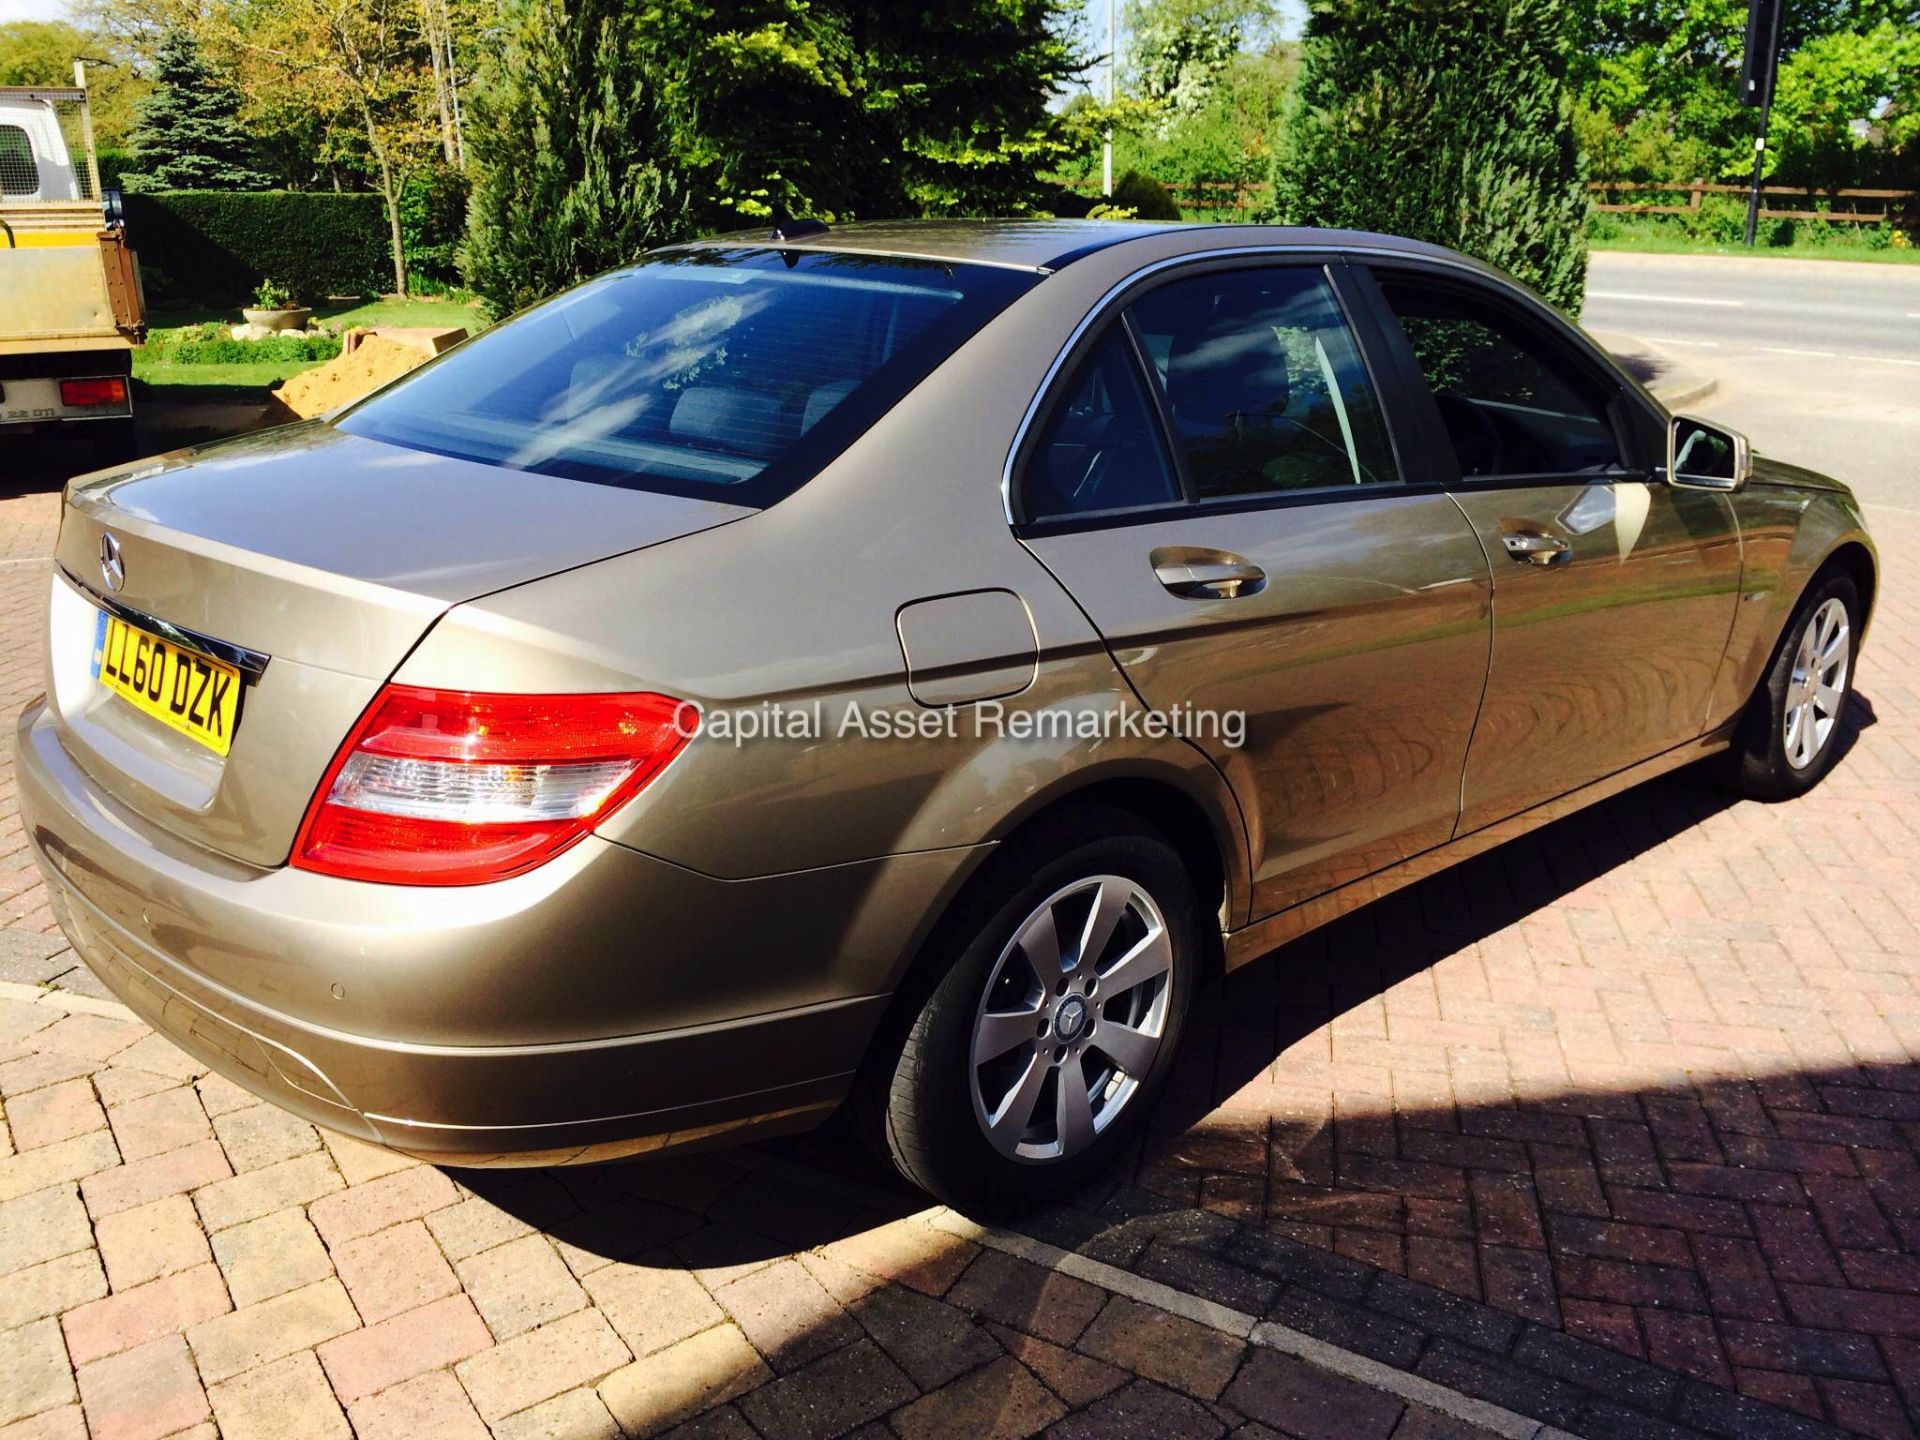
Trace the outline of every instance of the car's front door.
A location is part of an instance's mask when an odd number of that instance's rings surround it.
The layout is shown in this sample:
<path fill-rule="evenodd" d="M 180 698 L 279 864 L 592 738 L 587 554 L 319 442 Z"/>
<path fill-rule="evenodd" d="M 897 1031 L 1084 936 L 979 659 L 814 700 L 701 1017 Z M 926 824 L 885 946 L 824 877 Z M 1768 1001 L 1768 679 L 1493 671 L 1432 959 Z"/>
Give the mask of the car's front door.
<path fill-rule="evenodd" d="M 1625 768 L 1700 735 L 1737 604 L 1741 549 L 1733 510 L 1725 495 L 1668 487 L 1658 472 L 1659 422 L 1587 345 L 1523 298 L 1464 275 L 1381 267 L 1376 273 L 1386 303 L 1388 343 L 1424 378 L 1431 405 L 1425 417 L 1441 434 L 1434 447 L 1458 466 L 1453 493 L 1479 533 L 1494 571 L 1494 646 L 1486 694 L 1466 766 L 1461 830 L 1465 833 Z"/>
<path fill-rule="evenodd" d="M 1460 777 L 1489 658 L 1489 577 L 1485 554 L 1457 505 L 1436 486 L 1404 483 L 1382 400 L 1355 336 L 1339 264 L 1268 264 L 1187 271 L 1143 293 L 1090 334 L 1016 462 L 1017 517 L 1023 541 L 1085 608 L 1143 701 L 1178 722 L 1227 774 L 1247 818 L 1255 877 L 1252 917 L 1267 915 L 1448 839 L 1457 824 Z M 1245 743 L 1233 745 L 1233 715 L 1245 715 Z"/>

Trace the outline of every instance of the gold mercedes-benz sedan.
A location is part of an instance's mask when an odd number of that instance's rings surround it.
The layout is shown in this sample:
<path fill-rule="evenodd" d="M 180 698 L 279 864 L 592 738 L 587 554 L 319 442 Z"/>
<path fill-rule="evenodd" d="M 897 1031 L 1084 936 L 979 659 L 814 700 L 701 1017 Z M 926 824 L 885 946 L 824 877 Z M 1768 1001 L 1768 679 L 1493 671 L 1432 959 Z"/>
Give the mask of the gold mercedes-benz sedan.
<path fill-rule="evenodd" d="M 910 1179 L 950 1200 L 1029 1194 L 1085 1175 L 1126 1142 L 1166 1077 L 1198 986 L 1353 906 L 1624 787 L 1702 759 L 1749 797 L 1787 799 L 1831 767 L 1878 570 L 1856 501 L 1837 481 L 1752 456 L 1740 435 L 1665 410 L 1568 321 L 1495 271 L 1433 246 L 1351 232 L 1090 222 L 801 225 L 665 249 L 541 304 L 333 417 L 78 478 L 68 488 L 49 602 L 47 689 L 18 722 L 20 807 L 66 935 L 115 995 L 205 1064 L 314 1123 L 454 1165 L 586 1162 L 808 1127 L 843 1105 Z"/>

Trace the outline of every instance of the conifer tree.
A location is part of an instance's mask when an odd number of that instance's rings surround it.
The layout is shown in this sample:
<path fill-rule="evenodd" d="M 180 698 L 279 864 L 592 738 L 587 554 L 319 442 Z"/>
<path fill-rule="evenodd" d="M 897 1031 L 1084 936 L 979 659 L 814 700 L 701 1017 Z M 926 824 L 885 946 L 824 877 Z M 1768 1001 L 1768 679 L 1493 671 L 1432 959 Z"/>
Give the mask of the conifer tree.
<path fill-rule="evenodd" d="M 194 36 L 178 29 L 164 36 L 156 57 L 154 89 L 139 102 L 133 140 L 137 168 L 123 177 L 127 189 L 256 190 L 270 188 L 270 178 L 251 165 L 255 145 L 238 121 L 239 95 L 209 64 Z"/>
<path fill-rule="evenodd" d="M 529 0 L 520 10 L 488 87 L 472 99 L 468 123 L 469 152 L 480 176 L 470 199 L 463 271 L 496 317 L 517 310 L 565 286 L 638 257 L 646 249 L 683 238 L 689 231 L 688 189 L 674 157 L 677 138 L 656 65 L 641 52 L 622 0 Z"/>
<path fill-rule="evenodd" d="M 1275 210 L 1283 223 L 1377 230 L 1444 244 L 1491 263 L 1529 284 L 1569 314 L 1579 312 L 1586 270 L 1586 174 L 1573 131 L 1568 77 L 1572 18 L 1568 0 L 1317 0 L 1306 35 L 1298 100 L 1275 169 Z"/>

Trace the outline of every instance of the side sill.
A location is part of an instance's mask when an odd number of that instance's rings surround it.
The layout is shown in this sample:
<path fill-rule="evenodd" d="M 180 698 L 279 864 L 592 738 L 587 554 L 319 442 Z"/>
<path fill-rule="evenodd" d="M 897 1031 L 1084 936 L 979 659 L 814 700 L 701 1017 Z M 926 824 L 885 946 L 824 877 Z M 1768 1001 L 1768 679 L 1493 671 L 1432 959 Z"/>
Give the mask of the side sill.
<path fill-rule="evenodd" d="M 1420 880 L 1626 790 L 1727 749 L 1739 717 L 1705 735 L 1528 810 L 1493 823 L 1410 858 L 1397 865 L 1277 913 L 1226 936 L 1226 969 L 1231 971 L 1304 934 Z"/>

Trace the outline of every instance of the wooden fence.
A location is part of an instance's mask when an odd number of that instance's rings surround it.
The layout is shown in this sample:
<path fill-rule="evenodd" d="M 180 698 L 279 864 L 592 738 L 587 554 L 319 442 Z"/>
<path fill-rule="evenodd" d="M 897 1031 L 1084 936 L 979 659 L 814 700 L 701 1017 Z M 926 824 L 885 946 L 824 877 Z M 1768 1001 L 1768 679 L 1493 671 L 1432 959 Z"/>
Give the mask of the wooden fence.
<path fill-rule="evenodd" d="M 1267 182 L 1202 181 L 1198 182 L 1161 182 L 1163 187 L 1183 208 L 1239 212 L 1257 208 L 1273 187 Z M 1098 196 L 1101 192 L 1098 180 L 1090 179 L 1074 182 L 1069 188 L 1084 194 Z"/>
<path fill-rule="evenodd" d="M 1763 185 L 1762 219 L 1822 220 L 1837 223 L 1879 224 L 1920 214 L 1920 191 L 1900 189 L 1831 189 Z M 1667 183 L 1612 181 L 1591 181 L 1587 189 L 1597 195 L 1687 195 L 1687 203 L 1593 201 L 1592 208 L 1597 211 L 1636 214 L 1698 214 L 1705 195 L 1721 194 L 1745 197 L 1749 186 L 1700 181 Z M 1262 207 L 1272 190 L 1271 183 L 1254 181 L 1170 182 L 1162 186 L 1185 209 L 1242 212 Z M 1822 210 L 1773 208 L 1764 201 L 1766 196 L 1798 196 L 1809 202 L 1820 198 L 1847 207 Z M 1099 194 L 1097 180 L 1078 181 L 1072 188 L 1087 194 Z M 1878 202 L 1878 209 L 1861 209 L 1860 201 Z"/>
<path fill-rule="evenodd" d="M 1899 218 L 1903 210 L 1912 210 L 1920 192 L 1897 189 L 1843 189 L 1824 191 L 1809 187 L 1762 186 L 1762 219 L 1821 220 L 1836 223 L 1880 224 Z M 1687 204 L 1630 201 L 1623 203 L 1594 201 L 1591 208 L 1605 212 L 1640 214 L 1698 214 L 1704 196 L 1721 194 L 1746 197 L 1749 186 L 1698 181 L 1669 183 L 1605 181 L 1590 182 L 1588 189 L 1597 194 L 1631 194 L 1688 195 Z M 1848 202 L 1846 209 L 1776 209 L 1767 204 L 1765 196 L 1798 196 L 1809 201 L 1822 198 L 1832 202 Z M 1860 209 L 1858 201 L 1880 202 L 1877 209 Z"/>

